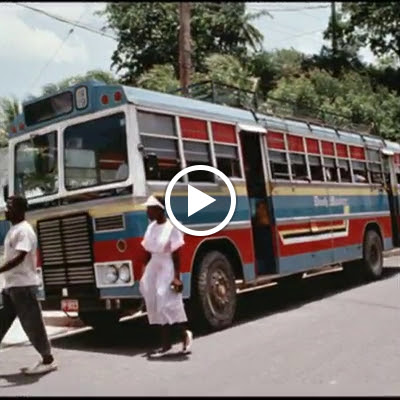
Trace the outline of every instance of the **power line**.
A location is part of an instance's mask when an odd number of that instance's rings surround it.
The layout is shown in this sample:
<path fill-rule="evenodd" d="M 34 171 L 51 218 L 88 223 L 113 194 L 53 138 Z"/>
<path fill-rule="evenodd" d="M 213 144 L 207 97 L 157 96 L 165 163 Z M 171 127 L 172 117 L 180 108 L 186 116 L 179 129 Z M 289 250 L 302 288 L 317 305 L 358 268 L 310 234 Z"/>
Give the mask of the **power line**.
<path fill-rule="evenodd" d="M 299 8 L 280 8 L 282 9 L 276 8 L 267 8 L 257 5 L 249 5 L 248 7 L 252 9 L 259 10 L 265 10 L 269 12 L 296 12 L 304 10 L 327 9 L 330 6 L 307 6 Z M 267 7 L 271 6 L 269 5 L 269 3 Z"/>
<path fill-rule="evenodd" d="M 98 34 L 102 36 L 107 37 L 116 41 L 118 41 L 118 38 L 109 34 L 105 33 L 104 30 L 99 30 L 87 25 L 83 25 L 80 21 L 72 21 L 54 14 L 49 13 L 43 10 L 24 4 L 18 3 L 14 3 L 19 6 L 44 15 L 48 17 L 56 20 L 60 22 L 66 23 L 85 30 Z"/>
<path fill-rule="evenodd" d="M 74 28 L 71 28 L 68 32 L 64 39 L 62 41 L 59 47 L 58 47 L 53 55 L 48 61 L 42 68 L 37 75 L 35 79 L 33 79 L 32 83 L 30 86 L 29 91 L 31 91 L 39 80 L 41 78 L 42 74 L 54 59 L 65 43 L 74 31 Z M 83 16 L 87 11 L 88 11 L 89 7 L 88 5 L 81 14 L 78 20 L 78 24 L 79 23 Z"/>

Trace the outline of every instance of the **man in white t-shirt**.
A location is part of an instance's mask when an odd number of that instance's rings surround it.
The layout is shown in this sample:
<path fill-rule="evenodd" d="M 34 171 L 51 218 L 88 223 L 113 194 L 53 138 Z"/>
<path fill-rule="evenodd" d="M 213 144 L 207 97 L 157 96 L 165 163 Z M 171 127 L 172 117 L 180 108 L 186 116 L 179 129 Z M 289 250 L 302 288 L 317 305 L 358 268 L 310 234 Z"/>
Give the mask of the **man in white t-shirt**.
<path fill-rule="evenodd" d="M 27 202 L 25 198 L 18 196 L 12 196 L 7 201 L 6 217 L 12 224 L 5 238 L 4 247 L 5 263 L 0 268 L 0 273 L 4 279 L 3 300 L 3 307 L 0 311 L 0 344 L 17 315 L 25 332 L 32 344 L 42 357 L 41 361 L 31 368 L 25 368 L 21 371 L 29 375 L 40 374 L 57 369 L 51 350 L 44 323 L 40 304 L 37 298 L 38 278 L 36 267 L 36 259 L 37 239 L 34 229 L 25 219 L 25 214 L 27 207 Z"/>

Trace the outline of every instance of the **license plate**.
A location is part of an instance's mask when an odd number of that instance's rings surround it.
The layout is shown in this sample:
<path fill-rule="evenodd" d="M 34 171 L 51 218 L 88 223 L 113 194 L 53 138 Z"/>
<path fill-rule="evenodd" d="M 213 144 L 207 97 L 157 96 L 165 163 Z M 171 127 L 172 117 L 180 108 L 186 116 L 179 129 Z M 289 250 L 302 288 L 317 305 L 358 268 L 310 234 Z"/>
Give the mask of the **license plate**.
<path fill-rule="evenodd" d="M 62 311 L 69 312 L 78 312 L 79 310 L 79 305 L 78 300 L 73 300 L 67 299 L 69 300 L 62 300 L 61 303 L 61 307 Z"/>

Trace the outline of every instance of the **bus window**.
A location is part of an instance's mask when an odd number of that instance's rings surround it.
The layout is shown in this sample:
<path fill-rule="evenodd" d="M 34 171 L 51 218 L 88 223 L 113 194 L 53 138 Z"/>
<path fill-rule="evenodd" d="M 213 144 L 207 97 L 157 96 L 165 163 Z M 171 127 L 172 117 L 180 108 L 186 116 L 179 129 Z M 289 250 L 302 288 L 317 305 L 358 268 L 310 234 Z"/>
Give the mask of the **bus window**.
<path fill-rule="evenodd" d="M 382 183 L 383 181 L 382 173 L 381 169 L 381 165 L 378 163 L 369 163 L 369 170 L 371 174 L 371 181 L 374 183 Z"/>
<path fill-rule="evenodd" d="M 137 114 L 139 129 L 140 134 L 155 134 L 165 136 L 177 136 L 176 134 L 174 117 L 167 115 L 138 111 Z"/>
<path fill-rule="evenodd" d="M 323 173 L 322 169 L 321 160 L 319 156 L 308 156 L 311 174 L 311 177 L 312 181 L 324 181 Z"/>
<path fill-rule="evenodd" d="M 158 161 L 158 176 L 145 176 L 149 180 L 171 180 L 180 170 L 180 161 L 178 149 L 178 141 L 174 139 L 169 139 L 151 136 L 141 135 L 141 138 L 145 153 L 150 154 L 156 154 Z"/>
<path fill-rule="evenodd" d="M 353 170 L 354 180 L 357 183 L 368 183 L 368 176 L 365 162 L 356 161 L 352 161 L 352 166 Z"/>
<path fill-rule="evenodd" d="M 58 170 L 57 165 L 58 161 L 57 142 L 57 132 L 52 132 L 47 134 L 36 136 L 30 140 L 24 141 L 17 144 L 15 148 L 15 190 L 17 194 L 23 195 L 28 199 L 54 194 L 58 191 Z"/>
<path fill-rule="evenodd" d="M 270 151 L 269 152 L 269 156 L 271 168 L 272 178 L 275 179 L 281 179 L 290 180 L 289 173 L 289 171 L 286 159 L 286 154 L 282 152 Z"/>
<path fill-rule="evenodd" d="M 368 167 L 371 175 L 371 179 L 372 183 L 382 183 L 382 178 L 381 163 L 379 151 L 370 149 L 367 149 L 367 154 L 369 162 L 369 163 Z"/>
<path fill-rule="evenodd" d="M 327 181 L 330 182 L 339 182 L 336 165 L 335 160 L 334 158 L 329 158 L 325 157 L 324 160 L 324 166 L 326 174 Z"/>
<path fill-rule="evenodd" d="M 351 182 L 351 177 L 350 166 L 349 161 L 340 159 L 339 161 L 339 165 L 341 182 Z"/>
<path fill-rule="evenodd" d="M 81 123 L 67 127 L 64 132 L 65 183 L 67 190 L 72 190 L 89 187 L 119 182 L 126 179 L 120 179 L 128 176 L 129 169 L 127 170 L 128 163 L 126 129 L 125 124 L 125 116 L 123 112 L 112 115 Z"/>
<path fill-rule="evenodd" d="M 144 148 L 144 154 L 156 154 L 158 161 L 158 173 L 155 177 L 153 173 L 152 176 L 146 167 L 146 179 L 151 180 L 158 180 L 165 181 L 170 180 L 180 171 L 181 166 L 178 148 L 178 140 L 175 125 L 175 120 L 173 116 L 152 113 L 148 112 L 138 111 L 137 114 L 139 130 L 142 144 Z M 147 162 L 145 157 L 144 161 Z"/>
<path fill-rule="evenodd" d="M 229 145 L 215 144 L 214 146 L 217 163 L 217 168 L 227 175 L 229 177 L 241 177 L 239 158 L 238 151 L 237 147 Z"/>
<path fill-rule="evenodd" d="M 292 173 L 292 178 L 295 180 L 307 180 L 308 178 L 305 156 L 300 154 L 290 154 L 290 158 Z"/>
<path fill-rule="evenodd" d="M 200 164 L 212 166 L 211 160 L 211 156 L 209 148 L 209 143 L 188 141 L 183 142 L 184 151 L 187 167 Z M 214 182 L 214 174 L 207 171 L 194 171 L 188 174 L 189 181 L 204 182 Z"/>

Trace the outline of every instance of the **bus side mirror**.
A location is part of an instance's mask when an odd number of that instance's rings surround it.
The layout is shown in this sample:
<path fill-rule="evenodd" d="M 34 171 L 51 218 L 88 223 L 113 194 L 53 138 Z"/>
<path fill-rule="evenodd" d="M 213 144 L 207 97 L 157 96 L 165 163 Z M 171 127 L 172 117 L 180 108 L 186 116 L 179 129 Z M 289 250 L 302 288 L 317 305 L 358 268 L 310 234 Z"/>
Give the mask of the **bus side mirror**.
<path fill-rule="evenodd" d="M 4 202 L 7 202 L 7 200 L 9 196 L 8 184 L 6 184 L 5 186 L 4 184 L 3 191 L 3 196 Z"/>
<path fill-rule="evenodd" d="M 147 179 L 151 179 L 155 180 L 158 179 L 159 173 L 159 167 L 158 158 L 156 154 L 154 153 L 149 153 L 144 156 L 146 175 Z"/>

